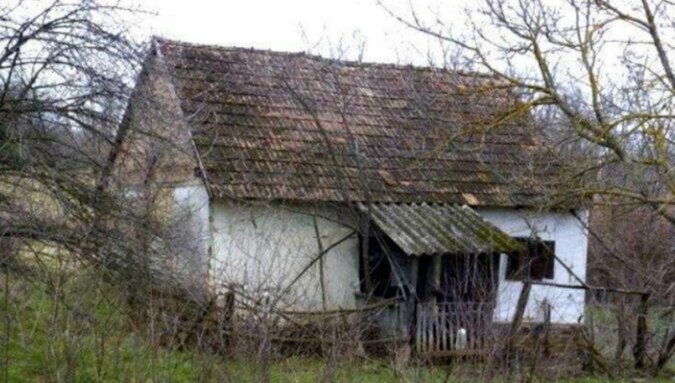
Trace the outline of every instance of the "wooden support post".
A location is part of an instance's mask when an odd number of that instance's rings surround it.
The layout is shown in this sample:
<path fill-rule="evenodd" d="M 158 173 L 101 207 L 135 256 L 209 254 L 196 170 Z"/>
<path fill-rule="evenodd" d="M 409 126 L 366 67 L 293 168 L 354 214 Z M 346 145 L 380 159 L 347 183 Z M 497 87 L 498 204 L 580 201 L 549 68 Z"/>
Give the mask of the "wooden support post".
<path fill-rule="evenodd" d="M 372 294 L 373 290 L 370 268 L 369 251 L 370 243 L 369 245 L 370 235 L 370 223 L 369 216 L 365 217 L 362 217 L 360 223 L 360 260 L 363 271 L 364 285 L 367 298 L 370 298 L 370 294 Z"/>
<path fill-rule="evenodd" d="M 506 345 L 504 355 L 507 360 L 511 358 L 515 344 L 515 340 L 521 325 L 530 295 L 532 284 L 529 282 L 524 282 L 517 303 L 516 308 L 508 334 L 506 340 Z"/>
<path fill-rule="evenodd" d="M 412 258 L 410 265 L 410 269 L 409 284 L 410 294 L 405 303 L 408 309 L 409 327 L 409 335 L 411 340 L 415 346 L 415 350 L 418 354 L 420 351 L 419 346 L 420 338 L 420 315 L 418 305 L 418 301 L 419 303 L 417 288 L 419 268 L 419 260 L 416 258 Z"/>
<path fill-rule="evenodd" d="M 434 293 L 440 292 L 442 265 L 442 255 L 435 255 L 432 260 L 432 264 L 431 277 L 432 275 L 431 283 Z"/>
<path fill-rule="evenodd" d="M 527 304 L 530 295 L 532 284 L 528 282 L 524 282 L 523 287 L 520 293 L 517 303 L 510 330 L 510 335 L 515 335 L 520 327 L 523 319 Z"/>
<path fill-rule="evenodd" d="M 548 357 L 551 355 L 551 341 L 550 337 L 551 329 L 551 325 L 552 305 L 545 301 L 544 308 L 544 317 L 545 315 L 544 324 L 544 355 Z"/>
<path fill-rule="evenodd" d="M 419 276 L 419 259 L 415 257 L 410 260 L 410 277 L 409 275 L 410 291 L 411 295 L 416 298 L 417 296 L 417 287 Z"/>

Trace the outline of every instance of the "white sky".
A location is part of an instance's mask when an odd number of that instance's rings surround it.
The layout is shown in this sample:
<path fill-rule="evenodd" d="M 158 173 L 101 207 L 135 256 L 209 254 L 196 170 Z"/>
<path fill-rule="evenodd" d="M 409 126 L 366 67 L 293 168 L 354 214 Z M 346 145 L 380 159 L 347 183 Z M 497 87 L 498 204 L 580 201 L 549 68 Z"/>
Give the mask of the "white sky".
<path fill-rule="evenodd" d="M 222 1 L 204 0 L 139 0 L 143 8 L 158 14 L 147 19 L 150 33 L 190 42 L 289 51 L 309 51 L 335 57 L 339 56 L 340 41 L 348 50 L 347 57 L 341 58 L 358 59 L 359 42 L 365 41 L 364 61 L 428 64 L 428 52 L 436 50 L 438 43 L 405 27 L 389 15 L 373 0 L 226 0 Z M 418 0 L 415 6 L 426 9 L 438 7 L 438 1 Z M 399 8 L 408 2 L 386 0 L 387 7 Z M 466 0 L 453 0 L 451 6 L 458 7 Z M 443 6 L 447 13 L 448 3 Z M 304 29 L 306 38 L 302 38 Z"/>

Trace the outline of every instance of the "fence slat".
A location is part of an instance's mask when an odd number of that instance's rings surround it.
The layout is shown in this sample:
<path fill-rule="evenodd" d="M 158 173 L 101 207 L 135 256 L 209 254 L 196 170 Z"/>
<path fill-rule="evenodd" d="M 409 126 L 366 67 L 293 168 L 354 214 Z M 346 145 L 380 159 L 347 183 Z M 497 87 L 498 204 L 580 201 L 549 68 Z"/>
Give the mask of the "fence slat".
<path fill-rule="evenodd" d="M 465 350 L 469 352 L 482 350 L 488 338 L 485 333 L 491 320 L 491 304 L 484 302 L 448 303 L 424 302 L 417 305 L 415 340 L 415 348 L 418 354 L 432 354 L 457 351 L 459 330 L 464 329 L 466 338 Z"/>

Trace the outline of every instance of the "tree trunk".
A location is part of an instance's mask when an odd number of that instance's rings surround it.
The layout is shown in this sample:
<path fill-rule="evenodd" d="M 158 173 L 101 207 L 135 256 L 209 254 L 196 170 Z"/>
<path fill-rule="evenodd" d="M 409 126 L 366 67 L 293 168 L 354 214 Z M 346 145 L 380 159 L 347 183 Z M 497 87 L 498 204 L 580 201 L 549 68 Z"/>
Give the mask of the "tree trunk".
<path fill-rule="evenodd" d="M 618 339 L 614 354 L 614 359 L 616 363 L 619 363 L 622 359 L 627 342 L 626 325 L 626 320 L 625 309 L 622 298 L 617 309 L 616 315 L 617 325 L 617 335 Z"/>
<path fill-rule="evenodd" d="M 649 306 L 649 294 L 642 294 L 640 297 L 640 304 L 638 310 L 636 337 L 636 341 L 633 350 L 635 365 L 635 369 L 644 369 L 646 362 L 646 346 L 648 329 L 647 324 L 647 318 Z"/>

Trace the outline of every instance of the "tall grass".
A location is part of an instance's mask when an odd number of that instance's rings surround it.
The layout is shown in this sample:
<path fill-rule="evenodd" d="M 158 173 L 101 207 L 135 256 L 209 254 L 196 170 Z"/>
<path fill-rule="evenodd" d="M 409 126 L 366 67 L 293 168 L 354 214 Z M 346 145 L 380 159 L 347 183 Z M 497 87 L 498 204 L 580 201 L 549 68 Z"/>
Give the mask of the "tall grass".
<path fill-rule="evenodd" d="M 0 348 L 0 366 L 8 366 L 7 376 L 10 382 L 258 382 L 260 377 L 258 366 L 252 361 L 239 358 L 227 358 L 199 350 L 181 349 L 168 349 L 152 342 L 147 324 L 133 322 L 122 291 L 104 280 L 98 273 L 74 267 L 70 264 L 55 262 L 47 265 L 33 260 L 24 260 L 0 271 L 0 317 L 0 339 L 9 335 L 9 343 L 4 342 Z M 406 371 L 397 373 L 387 359 L 340 362 L 332 381 L 368 383 L 383 382 L 466 382 L 463 374 L 455 374 L 461 366 L 455 366 L 452 374 L 447 374 L 445 366 L 411 365 Z M 317 382 L 324 376 L 325 362 L 317 358 L 294 357 L 276 360 L 271 367 L 269 376 L 272 382 L 293 382 L 302 383 Z M 568 382 L 598 382 L 603 380 L 584 378 Z M 2 382 L 5 371 L 0 376 Z"/>
<path fill-rule="evenodd" d="M 3 317 L 9 319 L 9 326 L 0 326 L 2 337 L 9 335 L 8 353 L 2 351 L 2 366 L 8 366 L 9 382 L 192 382 L 197 381 L 256 382 L 258 375 L 257 366 L 252 362 L 240 359 L 229 359 L 197 350 L 170 350 L 150 342 L 149 329 L 130 319 L 124 295 L 94 272 L 70 267 L 63 264 L 38 265 L 31 261 L 12 264 L 9 269 L 0 270 L 0 285 L 4 286 L 6 278 L 9 290 L 1 289 L 0 307 L 7 307 Z M 339 381 L 360 382 L 405 381 L 443 381 L 445 377 L 440 370 L 429 368 L 412 369 L 405 377 L 397 376 L 385 363 L 371 362 L 354 365 L 347 364 L 341 365 L 336 377 Z M 300 358 L 289 358 L 276 362 L 271 369 L 271 380 L 275 382 L 315 382 L 322 376 L 323 363 L 320 359 Z"/>
<path fill-rule="evenodd" d="M 133 381 L 190 381 L 195 375 L 195 361 L 193 355 L 152 347 L 128 319 L 122 298 L 92 273 L 61 272 L 52 274 L 47 279 L 45 274 L 33 275 L 34 269 L 22 268 L 21 275 L 5 274 L 2 278 L 9 278 L 9 292 L 4 291 L 0 299 L 0 307 L 7 307 L 9 320 L 9 354 L 2 356 L 8 359 L 10 381 L 23 382 L 43 381 L 50 382 Z"/>

